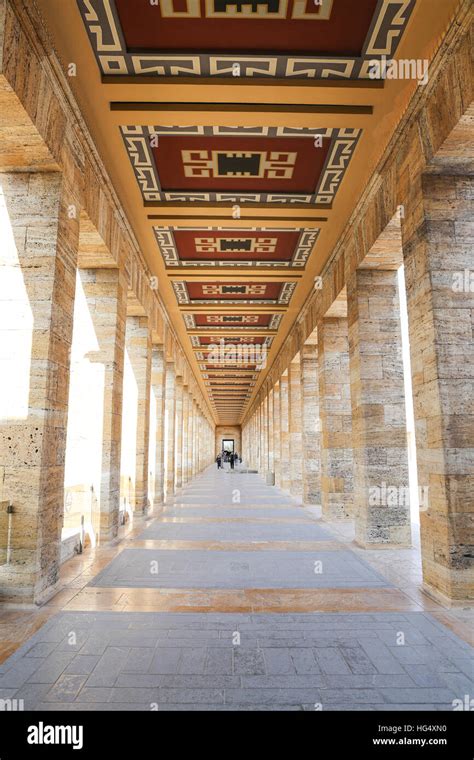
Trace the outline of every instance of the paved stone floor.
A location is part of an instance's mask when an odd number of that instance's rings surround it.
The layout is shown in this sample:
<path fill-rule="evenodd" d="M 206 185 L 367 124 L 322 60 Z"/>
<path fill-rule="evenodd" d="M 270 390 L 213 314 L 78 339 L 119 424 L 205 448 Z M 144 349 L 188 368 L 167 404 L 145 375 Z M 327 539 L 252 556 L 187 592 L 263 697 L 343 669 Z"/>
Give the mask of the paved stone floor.
<path fill-rule="evenodd" d="M 245 588 L 315 588 L 319 587 L 342 588 L 362 587 L 370 588 L 388 585 L 386 581 L 350 551 L 315 551 L 311 552 L 277 551 L 257 552 L 231 551 L 215 553 L 193 549 L 180 550 L 126 549 L 90 583 L 95 586 L 115 587 L 214 588 L 240 589 Z"/>
<path fill-rule="evenodd" d="M 306 509 L 277 489 L 266 486 L 258 475 L 220 472 L 212 469 L 200 476 L 165 508 L 160 516 L 124 531 L 117 546 L 88 552 L 63 565 L 61 591 L 39 611 L 3 610 L 0 614 L 0 698 L 23 699 L 27 710 L 452 710 L 453 700 L 474 694 L 473 653 L 469 610 L 445 610 L 419 590 L 420 571 L 417 550 L 365 551 L 354 547 L 350 525 L 321 523 L 316 508 Z"/>

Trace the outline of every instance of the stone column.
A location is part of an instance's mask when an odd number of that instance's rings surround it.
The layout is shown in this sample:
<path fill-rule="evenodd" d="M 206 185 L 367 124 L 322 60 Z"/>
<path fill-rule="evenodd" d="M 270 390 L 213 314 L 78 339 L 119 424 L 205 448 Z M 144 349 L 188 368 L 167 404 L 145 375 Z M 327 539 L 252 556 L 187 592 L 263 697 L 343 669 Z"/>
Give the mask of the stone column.
<path fill-rule="evenodd" d="M 67 184 L 59 173 L 22 173 L 0 174 L 0 220 L 2 241 L 0 247 L 0 299 L 2 306 L 0 317 L 0 373 L 2 377 L 0 440 L 0 498 L 2 512 L 10 502 L 14 510 L 11 520 L 11 539 L 9 545 L 7 522 L 2 520 L 0 539 L 0 557 L 5 564 L 0 564 L 0 595 L 3 600 L 37 603 L 44 601 L 54 592 L 58 579 L 64 499 L 64 476 L 70 361 L 78 247 L 80 205 L 74 189 Z M 70 209 L 76 208 L 72 219 Z"/>
<path fill-rule="evenodd" d="M 195 446 L 196 468 L 196 475 L 199 475 L 201 468 L 201 412 L 198 405 L 196 408 L 196 419 Z"/>
<path fill-rule="evenodd" d="M 182 456 L 183 438 L 183 378 L 179 376 L 176 379 L 175 412 L 176 417 L 175 426 L 175 458 L 176 480 L 176 487 L 181 489 L 183 482 L 183 460 Z"/>
<path fill-rule="evenodd" d="M 156 412 L 155 475 L 155 505 L 162 505 L 165 497 L 165 399 L 166 385 L 165 381 L 166 373 L 166 368 L 165 353 L 163 345 L 155 345 L 152 351 L 152 374 L 151 379 L 152 389 L 155 396 Z"/>
<path fill-rule="evenodd" d="M 98 495 L 98 512 L 95 526 L 99 544 L 115 538 L 118 531 L 120 503 L 120 467 L 124 356 L 127 299 L 127 285 L 124 271 L 120 269 L 80 270 L 82 285 L 97 342 L 97 352 L 87 354 L 86 360 L 92 363 L 100 363 L 103 368 L 102 408 L 103 412 L 102 432 L 101 473 L 100 491 Z"/>
<path fill-rule="evenodd" d="M 274 461 L 275 483 L 279 488 L 281 484 L 281 435 L 280 426 L 281 422 L 280 413 L 280 384 L 278 381 L 273 388 L 273 443 Z"/>
<path fill-rule="evenodd" d="M 420 514 L 423 575 L 426 587 L 436 595 L 451 600 L 473 599 L 474 593 L 472 562 L 472 522 L 474 507 L 474 358 L 473 331 L 474 293 L 472 211 L 473 177 L 459 174 L 459 168 L 456 175 L 430 174 L 408 184 L 404 200 L 405 218 L 402 222 L 403 251 L 405 267 L 417 451 L 418 482 L 422 497 Z"/>
<path fill-rule="evenodd" d="M 301 351 L 301 367 L 302 437 L 303 459 L 303 500 L 305 504 L 321 505 L 321 431 L 319 401 L 318 344 L 304 344 Z"/>
<path fill-rule="evenodd" d="M 193 397 L 190 392 L 188 403 L 188 436 L 187 459 L 187 463 L 188 481 L 192 480 L 193 476 Z"/>
<path fill-rule="evenodd" d="M 320 413 L 322 436 L 322 474 L 321 479 L 323 516 L 330 520 L 350 519 L 353 514 L 353 471 L 350 387 L 347 320 L 343 318 L 326 318 L 318 325 L 319 360 Z"/>
<path fill-rule="evenodd" d="M 263 473 L 264 475 L 268 472 L 269 468 L 269 417 L 268 394 L 264 398 L 262 404 L 262 416 L 263 442 Z"/>
<path fill-rule="evenodd" d="M 126 346 L 137 389 L 136 457 L 135 472 L 135 480 L 131 506 L 135 514 L 145 514 L 149 504 L 148 493 L 149 418 L 150 412 L 151 366 L 152 343 L 147 317 L 128 317 L 126 325 Z"/>
<path fill-rule="evenodd" d="M 258 405 L 255 412 L 255 437 L 256 449 L 255 453 L 256 465 L 256 470 L 260 473 L 260 452 L 261 448 L 260 431 L 260 408 Z"/>
<path fill-rule="evenodd" d="M 167 426 L 166 447 L 166 493 L 167 499 L 175 494 L 175 403 L 176 381 L 176 375 L 174 362 L 166 361 L 166 383 L 165 402 Z"/>
<path fill-rule="evenodd" d="M 256 416 L 255 411 L 252 417 L 251 447 L 252 469 L 257 469 L 257 441 L 256 420 Z"/>
<path fill-rule="evenodd" d="M 287 371 L 280 377 L 280 428 L 281 450 L 281 459 L 280 470 L 281 468 L 280 486 L 283 490 L 290 491 L 291 482 L 290 467 L 290 451 L 289 428 L 289 386 L 288 373 Z"/>
<path fill-rule="evenodd" d="M 204 419 L 201 410 L 199 410 L 198 421 L 198 431 L 197 435 L 198 435 L 197 443 L 198 463 L 198 472 L 201 472 L 203 468 L 204 451 L 201 444 L 203 432 Z"/>
<path fill-rule="evenodd" d="M 274 398 L 273 389 L 269 391 L 267 408 L 268 414 L 268 467 L 270 472 L 274 473 L 274 403 Z"/>
<path fill-rule="evenodd" d="M 193 432 L 192 459 L 192 474 L 194 478 L 198 472 L 197 465 L 197 449 L 198 433 L 197 412 L 198 408 L 195 400 L 193 400 Z"/>
<path fill-rule="evenodd" d="M 246 464 L 249 468 L 253 468 L 253 416 L 248 422 L 246 426 L 246 437 L 245 442 L 243 446 L 242 456 Z"/>
<path fill-rule="evenodd" d="M 253 470 L 256 469 L 255 464 L 255 413 L 250 421 L 249 446 L 249 462 L 250 466 Z"/>
<path fill-rule="evenodd" d="M 298 498 L 302 498 L 303 492 L 303 461 L 302 438 L 302 419 L 301 396 L 301 378 L 300 361 L 299 356 L 291 362 L 289 369 L 289 426 L 290 434 L 289 438 L 290 442 L 290 491 L 292 495 Z"/>
<path fill-rule="evenodd" d="M 183 385 L 183 438 L 182 453 L 183 485 L 188 482 L 188 438 L 189 416 L 189 390 L 187 385 Z"/>
<path fill-rule="evenodd" d="M 361 269 L 353 273 L 347 285 L 352 417 L 352 434 L 354 465 L 354 511 L 357 543 L 363 546 L 410 546 L 411 539 L 406 418 L 398 277 L 396 271 Z"/>
<path fill-rule="evenodd" d="M 255 469 L 259 472 L 260 464 L 260 444 L 259 413 L 258 407 L 255 412 Z"/>

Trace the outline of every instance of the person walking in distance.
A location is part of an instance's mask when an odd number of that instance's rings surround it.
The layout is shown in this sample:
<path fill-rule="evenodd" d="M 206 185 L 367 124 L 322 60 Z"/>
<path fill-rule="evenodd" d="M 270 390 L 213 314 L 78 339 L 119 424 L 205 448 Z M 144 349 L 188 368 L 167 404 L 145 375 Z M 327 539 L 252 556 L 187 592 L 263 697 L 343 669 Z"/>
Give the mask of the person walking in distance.
<path fill-rule="evenodd" d="M 220 454 L 218 454 L 216 458 L 217 469 L 219 470 L 221 467 L 222 463 L 222 459 Z"/>

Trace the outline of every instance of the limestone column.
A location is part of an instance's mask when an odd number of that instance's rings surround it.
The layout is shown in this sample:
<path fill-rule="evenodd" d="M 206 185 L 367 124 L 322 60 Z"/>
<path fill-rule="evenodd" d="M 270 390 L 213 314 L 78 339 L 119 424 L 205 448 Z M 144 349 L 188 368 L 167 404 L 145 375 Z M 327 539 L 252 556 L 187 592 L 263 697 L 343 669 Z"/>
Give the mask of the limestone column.
<path fill-rule="evenodd" d="M 183 485 L 188 482 L 188 438 L 189 416 L 189 390 L 188 385 L 183 385 L 183 435 L 182 458 L 183 480 Z"/>
<path fill-rule="evenodd" d="M 404 200 L 405 218 L 402 222 L 402 231 L 407 297 L 417 453 L 418 483 L 422 494 L 420 519 L 423 574 L 425 586 L 436 595 L 453 600 L 473 599 L 474 593 L 472 562 L 472 521 L 474 509 L 474 356 L 473 333 L 474 293 L 472 211 L 473 177 L 461 173 L 458 168 L 456 174 L 430 174 L 409 183 Z"/>
<path fill-rule="evenodd" d="M 193 398 L 192 393 L 190 393 L 188 403 L 188 432 L 187 436 L 188 440 L 187 453 L 187 463 L 188 481 L 192 480 L 193 476 Z"/>
<path fill-rule="evenodd" d="M 290 491 L 291 482 L 290 467 L 289 413 L 289 388 L 288 371 L 285 372 L 280 379 L 280 427 L 281 451 L 280 470 L 281 468 L 280 486 L 283 490 Z"/>
<path fill-rule="evenodd" d="M 242 456 L 248 468 L 253 468 L 253 417 L 251 417 L 246 426 L 246 431 L 247 431 L 245 444 L 243 445 Z"/>
<path fill-rule="evenodd" d="M 330 520 L 349 519 L 353 516 L 353 471 L 351 413 L 347 320 L 343 318 L 325 318 L 318 327 L 319 360 L 320 413 L 322 436 L 321 480 L 323 516 Z"/>
<path fill-rule="evenodd" d="M 406 417 L 398 276 L 396 271 L 360 269 L 354 272 L 347 285 L 352 415 L 352 434 L 354 465 L 354 511 L 357 543 L 363 546 L 407 546 L 411 544 Z"/>
<path fill-rule="evenodd" d="M 269 469 L 269 444 L 268 438 L 269 430 L 268 403 L 268 395 L 265 396 L 262 402 L 262 439 L 263 461 L 263 473 L 265 476 Z"/>
<path fill-rule="evenodd" d="M 271 389 L 268 396 L 268 402 L 267 406 L 268 416 L 268 467 L 270 472 L 274 473 L 274 400 L 273 389 Z"/>
<path fill-rule="evenodd" d="M 198 434 L 197 411 L 197 403 L 193 398 L 193 434 L 192 441 L 193 439 L 192 450 L 192 474 L 194 478 L 198 472 L 197 465 L 197 442 Z"/>
<path fill-rule="evenodd" d="M 257 411 L 255 410 L 253 414 L 253 469 L 258 470 L 258 432 L 257 423 L 258 425 Z"/>
<path fill-rule="evenodd" d="M 166 381 L 165 403 L 167 427 L 166 444 L 166 497 L 169 498 L 175 494 L 175 405 L 176 379 L 175 364 L 171 361 L 166 361 Z"/>
<path fill-rule="evenodd" d="M 290 444 L 290 491 L 292 495 L 298 498 L 302 498 L 303 492 L 303 460 L 302 437 L 302 418 L 301 395 L 301 379 L 300 360 L 298 355 L 291 363 L 289 369 L 289 428 L 290 434 L 289 438 Z"/>
<path fill-rule="evenodd" d="M 80 205 L 75 190 L 69 186 L 59 173 L 22 173 L 0 174 L 0 303 L 0 374 L 2 378 L 0 441 L 0 501 L 13 504 L 11 537 L 8 544 L 7 521 L 3 522 L 0 538 L 0 594 L 3 600 L 39 603 L 51 596 L 58 580 L 64 497 L 64 473 L 70 364 L 78 246 Z"/>
<path fill-rule="evenodd" d="M 175 458 L 176 480 L 176 488 L 181 488 L 183 483 L 183 461 L 182 457 L 183 437 L 183 378 L 179 375 L 176 379 L 175 412 Z"/>
<path fill-rule="evenodd" d="M 90 269 L 79 271 L 82 285 L 97 342 L 97 353 L 89 353 L 86 358 L 90 363 L 100 363 L 103 368 L 102 408 L 103 412 L 101 456 L 101 474 L 100 491 L 98 495 L 98 512 L 95 527 L 99 544 L 115 538 L 118 530 L 120 503 L 120 470 L 124 356 L 127 299 L 127 284 L 123 269 Z"/>
<path fill-rule="evenodd" d="M 203 468 L 203 448 L 201 445 L 203 430 L 204 419 L 201 410 L 199 410 L 198 423 L 198 444 L 197 448 L 198 454 L 198 472 L 201 472 Z"/>
<path fill-rule="evenodd" d="M 280 413 L 280 384 L 278 381 L 273 388 L 273 445 L 274 461 L 275 483 L 279 488 L 281 484 L 281 435 L 280 426 L 281 422 Z"/>
<path fill-rule="evenodd" d="M 260 424 L 259 407 L 255 411 L 255 469 L 260 472 Z"/>
<path fill-rule="evenodd" d="M 202 429 L 201 424 L 201 413 L 199 408 L 197 405 L 196 419 L 195 442 L 196 469 L 196 475 L 200 474 L 201 464 L 201 445 L 200 447 L 201 439 L 201 433 Z"/>
<path fill-rule="evenodd" d="M 153 392 L 155 396 L 156 414 L 155 468 L 155 505 L 161 505 L 164 503 L 165 493 L 165 418 L 166 366 L 165 353 L 163 345 L 155 345 L 152 351 L 152 368 L 151 383 Z"/>
<path fill-rule="evenodd" d="M 303 471 L 303 500 L 305 504 L 321 505 L 321 432 L 319 400 L 318 349 L 317 344 L 304 344 L 301 350 L 301 387 L 302 425 Z"/>
<path fill-rule="evenodd" d="M 261 416 L 261 408 L 260 403 L 257 410 L 257 468 L 259 472 L 261 472 L 262 466 L 262 449 Z"/>
<path fill-rule="evenodd" d="M 255 442 L 256 446 L 255 455 L 256 464 L 255 469 L 260 473 L 260 447 L 261 443 L 260 438 L 260 409 L 258 405 L 255 412 Z"/>
<path fill-rule="evenodd" d="M 148 493 L 149 418 L 150 412 L 151 372 L 151 357 L 152 351 L 151 336 L 147 317 L 127 317 L 125 338 L 126 346 L 137 389 L 137 412 L 135 461 L 135 479 L 131 504 L 134 514 L 145 514 L 149 505 Z"/>
<path fill-rule="evenodd" d="M 253 414 L 251 420 L 249 424 L 250 431 L 249 432 L 249 450 L 246 454 L 246 458 L 250 466 L 253 470 L 255 467 L 255 420 Z"/>
<path fill-rule="evenodd" d="M 255 410 L 252 417 L 252 469 L 258 470 L 257 453 L 258 449 L 257 430 L 257 416 Z"/>

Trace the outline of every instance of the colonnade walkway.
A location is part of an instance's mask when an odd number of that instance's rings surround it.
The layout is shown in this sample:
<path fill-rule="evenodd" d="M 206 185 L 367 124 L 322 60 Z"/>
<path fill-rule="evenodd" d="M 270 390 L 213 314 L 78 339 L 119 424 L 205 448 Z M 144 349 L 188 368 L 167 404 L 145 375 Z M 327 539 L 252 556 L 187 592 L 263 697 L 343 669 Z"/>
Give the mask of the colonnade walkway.
<path fill-rule="evenodd" d="M 40 610 L 4 610 L 0 615 L 0 698 L 23 699 L 25 710 L 378 710 L 406 709 L 453 710 L 453 701 L 474 693 L 473 661 L 466 610 L 446 610 L 420 591 L 421 571 L 417 549 L 370 551 L 356 548 L 347 524 L 322 522 L 315 507 L 306 508 L 253 473 L 217 471 L 213 466 L 176 495 L 157 517 L 137 522 L 114 546 L 88 551 L 63 565 L 60 592 Z"/>

